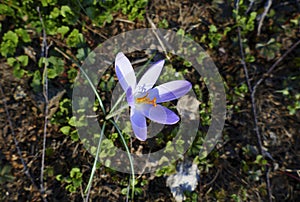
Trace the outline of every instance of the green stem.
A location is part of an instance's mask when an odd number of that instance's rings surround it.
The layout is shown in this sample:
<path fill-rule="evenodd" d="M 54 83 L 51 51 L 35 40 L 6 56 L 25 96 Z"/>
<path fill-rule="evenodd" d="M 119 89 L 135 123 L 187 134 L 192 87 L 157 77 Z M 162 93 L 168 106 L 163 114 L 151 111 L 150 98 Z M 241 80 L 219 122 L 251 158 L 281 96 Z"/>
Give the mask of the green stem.
<path fill-rule="evenodd" d="M 82 72 L 88 81 L 99 102 L 99 104 L 104 115 L 106 115 L 106 111 L 105 111 L 103 103 L 94 85 L 93 84 L 93 83 L 90 79 L 86 73 L 82 68 L 80 64 L 69 55 L 66 53 L 65 53 L 56 47 L 54 49 L 64 56 L 66 58 L 72 61 Z"/>
<path fill-rule="evenodd" d="M 84 70 L 80 67 L 79 67 L 82 72 L 88 81 L 91 87 L 97 98 L 99 102 L 99 104 L 101 108 L 101 111 L 102 109 L 104 115 L 106 115 L 106 111 L 105 111 L 103 103 L 98 93 L 97 92 L 96 88 L 95 87 L 90 79 Z"/>
<path fill-rule="evenodd" d="M 118 109 L 118 110 L 107 115 L 105 118 L 107 120 L 121 113 L 124 109 L 128 108 L 128 104 L 125 104 L 125 105 Z"/>
<path fill-rule="evenodd" d="M 119 128 L 117 124 L 112 120 L 110 119 L 109 121 L 113 124 L 116 129 L 122 140 L 123 144 L 125 147 L 130 163 L 130 165 L 132 173 L 132 201 L 134 197 L 135 178 L 134 170 L 133 161 L 131 154 L 127 145 L 125 139 L 122 134 L 122 133 Z"/>
<path fill-rule="evenodd" d="M 113 112 L 118 105 L 122 100 L 125 95 L 125 92 L 123 92 L 123 93 L 118 99 L 115 104 L 110 111 L 112 112 L 109 114 L 115 113 L 117 112 Z M 119 111 L 118 109 L 117 111 Z"/>
<path fill-rule="evenodd" d="M 88 184 L 86 188 L 84 193 L 86 194 L 90 188 L 92 183 L 93 178 L 96 170 L 96 167 L 98 160 L 101 149 L 101 144 L 104 134 L 105 127 L 106 125 L 106 120 L 103 124 L 100 135 L 100 139 L 99 140 L 97 149 L 94 162 L 91 173 Z"/>

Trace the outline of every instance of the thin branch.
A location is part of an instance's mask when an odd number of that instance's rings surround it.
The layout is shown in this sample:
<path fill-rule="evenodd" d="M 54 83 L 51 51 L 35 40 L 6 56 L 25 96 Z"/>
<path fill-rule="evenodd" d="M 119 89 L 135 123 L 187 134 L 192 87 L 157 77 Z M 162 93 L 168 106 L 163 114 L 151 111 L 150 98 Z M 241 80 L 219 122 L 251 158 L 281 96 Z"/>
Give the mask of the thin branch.
<path fill-rule="evenodd" d="M 284 58 L 300 44 L 300 40 L 299 40 L 292 46 L 278 59 L 261 78 L 257 81 L 253 87 L 251 94 L 251 100 L 256 101 L 254 100 L 257 87 L 261 84 L 264 79 L 271 74 L 271 73 Z M 267 168 L 265 176 L 266 178 L 267 189 L 269 200 L 271 202 L 272 200 L 272 193 L 269 176 L 270 169 L 268 165 L 267 164 L 266 170 Z M 257 128 L 258 130 L 258 126 L 256 124 Z M 255 112 L 256 114 L 256 110 L 255 108 Z M 262 152 L 264 152 L 263 149 Z M 264 156 L 264 153 L 263 154 Z"/>
<path fill-rule="evenodd" d="M 218 177 L 220 173 L 221 169 L 217 169 L 217 172 L 211 181 L 206 184 L 203 185 L 203 188 L 205 188 L 209 186 L 215 182 Z"/>
<path fill-rule="evenodd" d="M 242 28 L 238 27 L 238 31 L 239 45 L 241 57 L 241 61 L 245 75 L 246 80 L 248 88 L 249 88 L 250 93 L 252 93 L 252 87 L 250 82 L 249 77 L 247 66 L 245 60 L 245 55 L 243 47 L 242 39 L 241 34 L 241 29 Z"/>
<path fill-rule="evenodd" d="M 280 170 L 279 171 L 280 173 L 288 176 L 296 180 L 300 183 L 300 178 L 293 175 L 288 172 Z"/>
<path fill-rule="evenodd" d="M 300 44 L 300 39 L 284 53 L 269 69 L 254 85 L 252 89 L 251 84 L 249 78 L 247 67 L 245 62 L 243 46 L 242 45 L 241 35 L 240 28 L 238 28 L 238 33 L 240 49 L 242 61 L 240 62 L 242 63 L 245 74 L 246 80 L 249 90 L 251 94 L 250 96 L 251 100 L 251 105 L 254 122 L 254 129 L 256 134 L 259 147 L 260 154 L 264 156 L 265 157 L 266 156 L 266 152 L 263 148 L 261 135 L 260 133 L 258 124 L 256 106 L 255 95 L 257 87 L 261 84 L 264 79 L 271 74 L 271 73 L 286 56 L 292 51 Z M 267 164 L 265 176 L 266 180 L 267 190 L 269 202 L 272 202 L 272 193 L 269 176 L 270 169 L 268 165 Z"/>
<path fill-rule="evenodd" d="M 248 14 L 251 10 L 255 2 L 255 0 L 250 0 L 250 3 L 247 9 L 246 14 Z"/>
<path fill-rule="evenodd" d="M 105 121 L 102 126 L 102 127 L 99 140 L 97 148 L 94 162 L 91 173 L 87 187 L 85 191 L 83 192 L 86 193 L 86 199 L 85 197 L 84 202 L 88 202 L 90 193 L 91 191 L 93 178 L 96 171 L 97 164 L 99 157 L 100 152 L 101 154 L 101 144 L 103 139 L 106 123 Z"/>
<path fill-rule="evenodd" d="M 257 35 L 259 36 L 261 32 L 261 28 L 263 24 L 263 22 L 266 16 L 270 9 L 272 4 L 272 0 L 267 0 L 266 5 L 265 3 L 264 11 L 261 16 L 258 26 L 258 28 Z"/>
<path fill-rule="evenodd" d="M 240 49 L 241 57 L 241 63 L 242 63 L 248 88 L 250 92 L 251 106 L 253 118 L 254 124 L 254 130 L 256 134 L 257 140 L 258 145 L 260 154 L 264 154 L 264 150 L 263 148 L 261 135 L 259 130 L 257 117 L 256 104 L 255 98 L 253 93 L 253 89 L 250 82 L 247 66 L 245 62 L 244 52 L 241 37 L 241 32 L 239 27 L 238 29 L 238 33 Z"/>
<path fill-rule="evenodd" d="M 21 162 L 23 166 L 23 171 L 25 174 L 30 180 L 34 188 L 40 192 L 41 196 L 42 197 L 44 202 L 48 202 L 47 201 L 43 196 L 43 192 L 39 188 L 35 182 L 32 176 L 31 175 L 26 162 L 25 161 L 22 155 L 21 148 L 20 150 L 18 139 L 17 141 L 16 135 L 14 131 L 13 125 L 11 119 L 8 109 L 7 103 L 5 97 L 5 96 L 1 83 L 0 84 L 0 92 L 2 96 L 2 99 L 4 107 L 9 125 L 15 146 L 16 146 L 17 152 L 20 158 Z"/>
<path fill-rule="evenodd" d="M 259 130 L 257 115 L 256 106 L 255 93 L 250 82 L 247 66 L 245 61 L 245 57 L 243 45 L 242 41 L 241 30 L 239 26 L 238 27 L 238 34 L 239 44 L 241 56 L 241 61 L 244 71 L 247 84 L 248 88 L 250 92 L 251 106 L 252 113 L 254 124 L 254 129 L 256 136 L 260 154 L 264 157 L 266 152 L 264 151 L 262 141 L 261 134 Z M 267 169 L 265 175 L 265 179 L 267 187 L 267 190 L 269 202 L 272 202 L 272 192 L 270 184 L 269 175 L 269 168 L 267 165 Z M 236 9 L 238 14 L 239 6 L 239 0 L 237 0 L 236 5 Z"/>
<path fill-rule="evenodd" d="M 253 88 L 253 94 L 255 94 L 257 88 L 267 76 L 271 75 L 270 74 L 284 58 L 300 44 L 300 40 L 299 40 L 293 45 L 280 57 L 269 69 L 256 83 Z"/>
<path fill-rule="evenodd" d="M 47 62 L 44 62 L 43 79 L 43 94 L 45 101 L 44 121 L 43 138 L 42 158 L 41 165 L 40 184 L 41 189 L 42 193 L 45 193 L 44 182 L 44 177 L 45 157 L 46 143 L 47 127 L 48 121 L 49 107 L 48 102 L 49 104 L 48 95 L 48 77 Z M 51 46 L 51 43 L 48 47 L 47 42 L 47 37 L 45 28 L 41 14 L 39 7 L 37 7 L 37 10 L 39 14 L 39 18 L 42 25 L 43 38 L 42 45 L 42 50 L 41 57 L 46 59 L 47 61 L 49 47 Z"/>
<path fill-rule="evenodd" d="M 260 153 L 263 154 L 263 150 L 262 141 L 261 135 L 259 130 L 257 117 L 256 104 L 254 96 L 251 95 L 253 95 L 253 91 L 252 86 L 250 82 L 247 66 L 245 60 L 245 55 L 243 46 L 242 42 L 241 31 L 240 27 L 238 27 L 238 32 L 239 44 L 241 56 L 241 61 L 245 75 L 246 80 L 248 88 L 250 92 L 251 96 L 251 106 L 254 122 L 254 130 L 256 134 L 258 144 Z M 238 4 L 239 6 L 239 1 L 237 1 L 236 7 L 237 11 L 239 9 Z"/>
<path fill-rule="evenodd" d="M 270 202 L 272 201 L 272 192 L 270 182 L 270 177 L 269 179 L 270 173 L 270 168 L 267 164 L 266 167 L 266 173 L 265 173 L 267 188 L 267 192 L 269 199 Z"/>
<path fill-rule="evenodd" d="M 159 42 L 163 51 L 164 52 L 166 57 L 168 57 L 167 50 L 165 46 L 166 45 L 168 44 L 164 44 L 162 40 L 164 38 L 161 35 L 160 31 L 159 30 L 151 19 L 147 13 L 146 16 L 146 17 L 151 26 L 152 30 L 152 31 Z"/>

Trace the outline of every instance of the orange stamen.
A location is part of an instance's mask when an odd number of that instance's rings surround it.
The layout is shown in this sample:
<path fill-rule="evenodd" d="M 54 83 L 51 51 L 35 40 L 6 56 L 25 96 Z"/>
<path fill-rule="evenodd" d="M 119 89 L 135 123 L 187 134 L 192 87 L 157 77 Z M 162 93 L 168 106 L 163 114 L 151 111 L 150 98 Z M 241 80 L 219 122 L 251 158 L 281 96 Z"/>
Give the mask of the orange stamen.
<path fill-rule="evenodd" d="M 157 104 L 156 103 L 156 98 L 154 97 L 151 101 L 150 98 L 146 97 L 148 96 L 148 92 L 146 95 L 140 98 L 136 98 L 136 102 L 139 103 L 141 103 L 152 104 L 155 108 Z"/>

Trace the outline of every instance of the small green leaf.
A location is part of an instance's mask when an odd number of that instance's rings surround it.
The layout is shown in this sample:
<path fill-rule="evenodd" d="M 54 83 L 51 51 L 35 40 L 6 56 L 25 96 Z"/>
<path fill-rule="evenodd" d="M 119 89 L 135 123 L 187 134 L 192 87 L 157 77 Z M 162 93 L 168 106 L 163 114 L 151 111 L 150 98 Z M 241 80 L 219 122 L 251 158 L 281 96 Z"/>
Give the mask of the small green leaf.
<path fill-rule="evenodd" d="M 11 16 L 15 16 L 14 10 L 13 8 L 9 6 L 4 4 L 0 4 L 0 12 L 2 15 Z"/>
<path fill-rule="evenodd" d="M 11 31 L 7 31 L 9 32 L 5 33 L 2 39 L 3 40 L 0 46 L 0 51 L 2 56 L 7 57 L 9 55 L 13 55 L 15 53 L 17 45 L 18 45 L 18 38 L 17 34 Z"/>
<path fill-rule="evenodd" d="M 69 126 L 62 126 L 64 127 L 60 128 L 60 130 L 63 134 L 68 135 L 69 135 L 71 127 Z"/>
<path fill-rule="evenodd" d="M 75 78 L 77 77 L 78 71 L 78 70 L 74 68 L 70 68 L 67 73 L 68 74 L 68 78 L 70 82 L 74 82 Z"/>
<path fill-rule="evenodd" d="M 68 183 L 72 183 L 72 179 L 69 177 L 65 178 L 64 181 Z"/>
<path fill-rule="evenodd" d="M 19 68 L 20 67 L 16 67 L 15 69 L 14 67 L 13 74 L 14 76 L 20 79 L 21 78 L 24 76 L 25 71 L 24 70 Z"/>
<path fill-rule="evenodd" d="M 57 33 L 61 34 L 63 40 L 65 34 L 70 30 L 69 27 L 65 26 L 62 26 L 57 29 Z"/>
<path fill-rule="evenodd" d="M 123 195 L 127 195 L 128 189 L 127 188 L 123 188 L 121 191 L 122 196 Z"/>
<path fill-rule="evenodd" d="M 33 75 L 33 77 L 32 81 L 30 85 L 33 89 L 35 92 L 39 91 L 41 87 L 41 75 L 39 70 L 36 70 Z"/>
<path fill-rule="evenodd" d="M 80 173 L 80 169 L 75 167 L 76 168 L 72 168 L 72 170 L 70 172 L 70 177 L 73 178 L 75 178 L 73 177 L 77 174 L 75 173 Z"/>
<path fill-rule="evenodd" d="M 87 126 L 87 119 L 86 121 L 85 116 L 81 116 L 78 121 L 75 116 L 74 116 L 70 118 L 68 122 L 70 124 L 68 125 L 79 127 L 83 126 Z"/>
<path fill-rule="evenodd" d="M 77 180 L 73 180 L 73 183 L 74 187 L 80 187 L 80 186 L 82 182 L 82 180 L 80 179 L 75 179 Z M 79 177 L 79 176 L 78 175 L 78 177 Z"/>
<path fill-rule="evenodd" d="M 275 58 L 276 54 L 278 54 L 280 50 L 281 44 L 276 42 L 274 38 L 272 38 L 266 43 L 262 43 L 256 44 L 256 49 L 259 50 L 260 55 L 266 58 L 268 59 L 266 60 L 271 60 Z"/>
<path fill-rule="evenodd" d="M 61 8 L 61 14 L 63 17 L 67 17 L 67 14 L 73 14 L 73 13 L 70 7 L 65 5 L 64 4 Z"/>
<path fill-rule="evenodd" d="M 11 31 L 8 31 L 8 32 L 4 34 L 3 39 L 5 41 L 11 41 L 15 44 L 19 43 L 18 42 L 18 38 L 17 34 Z"/>
<path fill-rule="evenodd" d="M 262 165 L 263 160 L 264 160 L 262 155 L 257 155 L 256 158 L 257 159 L 253 162 L 260 165 L 261 163 Z"/>
<path fill-rule="evenodd" d="M 284 95 L 289 95 L 290 93 L 289 92 L 289 88 L 285 88 L 285 89 L 275 91 L 281 93 Z"/>
<path fill-rule="evenodd" d="M 79 60 L 83 61 L 86 57 L 87 56 L 85 52 L 84 48 L 81 48 L 77 50 L 76 58 Z"/>
<path fill-rule="evenodd" d="M 160 28 L 164 28 L 165 29 L 169 27 L 169 25 L 168 21 L 164 18 L 163 20 L 158 23 L 158 27 Z"/>
<path fill-rule="evenodd" d="M 62 181 L 62 175 L 60 174 L 56 176 L 56 180 L 58 181 Z"/>
<path fill-rule="evenodd" d="M 60 14 L 60 10 L 56 7 L 51 11 L 50 16 L 50 18 L 53 19 L 57 18 Z"/>
<path fill-rule="evenodd" d="M 68 123 L 72 126 L 76 126 L 76 118 L 77 117 L 73 116 L 69 119 Z"/>
<path fill-rule="evenodd" d="M 79 47 L 80 44 L 84 42 L 83 36 L 81 33 L 80 34 L 78 29 L 74 29 L 69 35 L 66 41 L 67 45 L 71 47 Z"/>
<path fill-rule="evenodd" d="M 214 25 L 210 25 L 209 28 L 209 32 L 213 33 L 216 32 L 217 32 L 217 27 Z"/>
<path fill-rule="evenodd" d="M 179 36 L 184 36 L 185 35 L 185 31 L 184 30 L 180 28 L 177 32 L 176 34 Z"/>
<path fill-rule="evenodd" d="M 23 66 L 27 66 L 28 62 L 28 56 L 26 55 L 20 55 L 22 56 L 18 56 L 15 60 L 15 58 L 11 57 L 7 59 L 7 64 L 13 67 L 13 75 L 18 78 L 22 78 L 26 72 L 25 70 L 20 67 Z"/>
<path fill-rule="evenodd" d="M 20 55 L 22 56 L 18 56 L 17 59 L 17 60 L 22 64 L 20 65 L 24 67 L 28 65 L 28 56 L 26 55 Z"/>
<path fill-rule="evenodd" d="M 98 9 L 94 7 L 88 7 L 84 10 L 86 10 L 86 13 L 89 18 L 92 19 L 96 18 L 98 13 Z"/>
<path fill-rule="evenodd" d="M 27 32 L 27 31 L 21 28 L 18 29 L 17 30 L 16 28 L 15 33 L 17 33 L 17 34 L 22 40 L 22 41 L 26 43 L 31 42 L 31 40 L 30 36 Z"/>
<path fill-rule="evenodd" d="M 168 141 L 165 148 L 164 152 L 167 153 L 175 151 L 174 150 L 174 148 L 171 141 Z"/>
<path fill-rule="evenodd" d="M 12 57 L 8 58 L 7 59 L 7 63 L 8 65 L 13 67 L 16 61 L 16 59 Z"/>
<path fill-rule="evenodd" d="M 75 130 L 71 132 L 70 136 L 72 140 L 72 141 L 76 142 L 79 141 L 79 136 L 77 130 Z"/>
<path fill-rule="evenodd" d="M 47 70 L 48 70 L 48 78 L 52 79 L 60 75 L 64 70 L 64 61 L 61 59 L 57 57 L 53 56 L 49 57 L 48 60 L 49 64 L 50 64 Z"/>

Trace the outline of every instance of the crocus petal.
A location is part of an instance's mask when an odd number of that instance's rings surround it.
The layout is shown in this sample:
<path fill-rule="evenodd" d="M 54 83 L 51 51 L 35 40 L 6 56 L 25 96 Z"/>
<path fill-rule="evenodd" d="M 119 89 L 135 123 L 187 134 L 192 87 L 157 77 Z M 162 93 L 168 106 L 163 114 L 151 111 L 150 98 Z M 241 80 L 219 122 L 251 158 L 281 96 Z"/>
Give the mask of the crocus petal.
<path fill-rule="evenodd" d="M 129 87 L 126 92 L 126 97 L 128 104 L 130 107 L 134 107 L 134 97 L 132 92 L 132 88 L 130 87 Z"/>
<path fill-rule="evenodd" d="M 133 89 L 135 89 L 136 85 L 136 77 L 132 66 L 130 62 L 126 56 L 121 52 L 117 54 L 115 62 L 115 68 L 116 74 L 121 85 L 121 86 L 126 93 L 128 89 L 130 87 Z"/>
<path fill-rule="evenodd" d="M 176 80 L 174 81 L 168 82 L 158 86 L 150 90 L 149 91 L 149 98 L 151 99 L 156 98 L 156 103 L 160 103 L 169 101 L 177 99 L 181 97 L 187 93 L 188 92 L 189 92 L 192 86 L 191 83 L 185 80 Z"/>
<path fill-rule="evenodd" d="M 141 78 L 137 85 L 137 90 L 141 93 L 146 92 L 153 87 L 157 80 L 161 72 L 164 65 L 164 60 L 161 60 L 150 67 Z"/>
<path fill-rule="evenodd" d="M 144 105 L 140 106 L 138 110 L 145 116 L 151 120 L 158 123 L 163 124 L 174 124 L 178 122 L 179 120 L 179 118 L 174 112 L 163 106 L 159 105 L 154 106 L 149 104 L 142 104 Z"/>
<path fill-rule="evenodd" d="M 130 117 L 131 122 L 134 133 L 137 138 L 142 141 L 145 141 L 147 137 L 147 131 L 146 118 L 138 111 L 133 108 L 131 108 Z"/>

